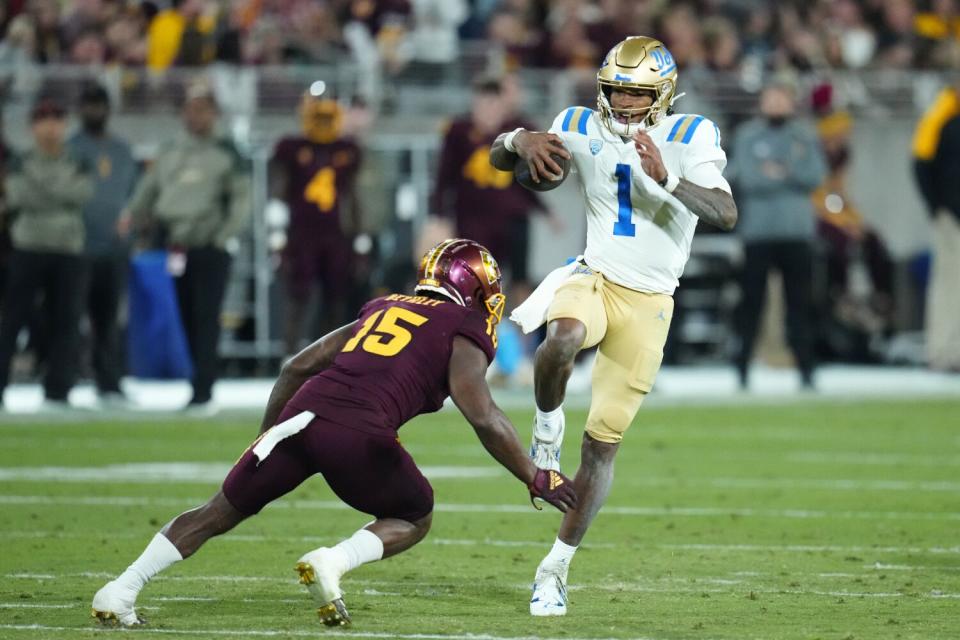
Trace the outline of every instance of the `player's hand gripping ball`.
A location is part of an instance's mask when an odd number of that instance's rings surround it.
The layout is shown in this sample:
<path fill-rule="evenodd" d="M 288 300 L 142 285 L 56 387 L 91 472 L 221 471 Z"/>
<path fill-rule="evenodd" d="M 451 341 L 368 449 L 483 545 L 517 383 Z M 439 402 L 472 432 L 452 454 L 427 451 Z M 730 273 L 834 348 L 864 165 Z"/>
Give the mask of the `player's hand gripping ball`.
<path fill-rule="evenodd" d="M 570 171 L 570 155 L 557 134 L 526 131 L 513 142 L 519 154 L 513 170 L 517 182 L 528 189 L 541 192 L 552 190 L 564 182 Z"/>
<path fill-rule="evenodd" d="M 559 472 L 554 470 L 538 469 L 533 480 L 528 486 L 532 502 L 535 508 L 540 509 L 533 500 L 539 498 L 549 503 L 562 512 L 566 512 L 570 508 L 576 508 L 577 502 L 577 497 L 571 480 Z"/>

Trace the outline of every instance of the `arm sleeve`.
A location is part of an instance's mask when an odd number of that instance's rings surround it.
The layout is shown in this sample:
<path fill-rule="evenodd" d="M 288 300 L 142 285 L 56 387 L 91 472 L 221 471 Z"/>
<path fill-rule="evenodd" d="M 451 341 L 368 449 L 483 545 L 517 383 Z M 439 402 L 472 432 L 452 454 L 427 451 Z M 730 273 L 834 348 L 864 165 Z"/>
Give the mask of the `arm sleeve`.
<path fill-rule="evenodd" d="M 791 159 L 787 166 L 788 171 L 787 182 L 791 185 L 805 192 L 811 191 L 823 183 L 826 177 L 827 171 L 826 164 L 818 137 L 811 131 L 805 130 L 801 146 L 802 150 L 800 156 Z"/>
<path fill-rule="evenodd" d="M 466 317 L 455 335 L 461 335 L 475 343 L 484 353 L 487 357 L 488 363 L 492 363 L 496 354 L 496 324 L 489 322 L 484 314 L 477 311 L 472 311 L 466 315 Z"/>
<path fill-rule="evenodd" d="M 95 187 L 94 182 L 86 163 L 71 157 L 69 164 L 52 184 L 47 180 L 44 184 L 51 194 L 64 204 L 71 206 L 83 206 L 93 196 Z"/>
<path fill-rule="evenodd" d="M 250 173 L 248 163 L 236 151 L 231 148 L 231 153 L 235 155 L 232 169 L 225 178 L 226 182 L 224 186 L 226 193 L 226 218 L 217 236 L 216 241 L 219 246 L 223 246 L 228 240 L 239 235 L 250 216 L 251 198 Z"/>
<path fill-rule="evenodd" d="M 762 171 L 762 162 L 753 152 L 752 147 L 755 138 L 747 131 L 740 131 L 736 137 L 734 143 L 734 151 L 733 176 L 741 192 L 746 192 L 751 194 L 760 195 L 770 194 L 782 190 L 785 180 L 769 178 Z"/>
<path fill-rule="evenodd" d="M 457 156 L 456 129 L 453 125 L 448 124 L 444 134 L 434 187 L 431 197 L 431 213 L 443 217 L 451 217 L 452 208 L 448 202 L 449 193 L 457 177 L 457 171 L 462 168 Z"/>
<path fill-rule="evenodd" d="M 137 184 L 133 194 L 127 206 L 135 222 L 141 223 L 150 215 L 159 195 L 158 164 L 161 158 L 157 158 L 153 165 L 143 172 Z"/>
<path fill-rule="evenodd" d="M 723 175 L 727 162 L 726 154 L 722 148 L 719 127 L 712 121 L 706 120 L 697 127 L 691 140 L 687 146 L 681 159 L 681 177 L 698 186 L 710 189 L 718 188 L 731 194 L 731 187 Z"/>

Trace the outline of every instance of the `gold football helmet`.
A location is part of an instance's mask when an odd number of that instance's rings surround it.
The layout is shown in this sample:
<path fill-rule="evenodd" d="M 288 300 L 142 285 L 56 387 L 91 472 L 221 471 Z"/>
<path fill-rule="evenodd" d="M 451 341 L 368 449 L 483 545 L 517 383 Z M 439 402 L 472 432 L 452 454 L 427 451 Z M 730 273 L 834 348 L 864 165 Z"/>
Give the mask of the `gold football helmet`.
<path fill-rule="evenodd" d="M 605 58 L 597 74 L 598 109 L 602 123 L 614 134 L 631 137 L 639 128 L 651 128 L 660 122 L 667 114 L 676 94 L 677 65 L 663 43 L 651 37 L 636 36 L 627 38 L 613 47 Z M 610 94 L 616 88 L 632 91 L 644 90 L 653 92 L 655 97 L 651 106 L 640 109 L 614 109 L 609 101 Z M 617 120 L 618 115 L 628 120 L 636 115 L 646 115 L 641 123 L 628 124 Z"/>
<path fill-rule="evenodd" d="M 313 95 L 309 92 L 304 92 L 299 108 L 299 113 L 304 134 L 311 141 L 317 143 L 330 143 L 336 140 L 340 134 L 342 119 L 342 111 L 338 103 L 334 100 Z"/>

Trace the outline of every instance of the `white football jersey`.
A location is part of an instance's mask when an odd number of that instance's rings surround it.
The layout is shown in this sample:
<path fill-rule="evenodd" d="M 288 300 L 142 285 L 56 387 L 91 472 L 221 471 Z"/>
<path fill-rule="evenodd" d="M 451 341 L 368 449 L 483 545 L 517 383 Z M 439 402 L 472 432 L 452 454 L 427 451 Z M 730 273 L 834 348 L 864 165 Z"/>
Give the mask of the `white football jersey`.
<path fill-rule="evenodd" d="M 698 217 L 684 207 L 680 211 L 665 204 L 666 191 L 647 181 L 659 193 L 652 195 L 637 177 L 644 173 L 632 140 L 624 140 L 603 127 L 598 113 L 584 107 L 570 107 L 558 115 L 549 130 L 562 138 L 573 159 L 573 167 L 578 176 L 587 209 L 588 230 L 584 256 L 587 264 L 613 282 L 635 290 L 672 295 L 688 258 Z M 721 173 L 726 165 L 726 156 L 720 145 L 720 131 L 713 122 L 699 115 L 675 114 L 665 118 L 648 132 L 659 149 L 665 165 L 670 173 L 703 187 L 732 191 Z"/>

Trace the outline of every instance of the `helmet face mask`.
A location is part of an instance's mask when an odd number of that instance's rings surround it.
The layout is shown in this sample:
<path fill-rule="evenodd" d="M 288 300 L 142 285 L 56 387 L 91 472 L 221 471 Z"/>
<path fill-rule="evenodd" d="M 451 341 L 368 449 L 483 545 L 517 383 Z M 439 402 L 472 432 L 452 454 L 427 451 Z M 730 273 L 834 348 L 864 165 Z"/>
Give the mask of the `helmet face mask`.
<path fill-rule="evenodd" d="M 336 101 L 329 99 L 324 99 L 305 94 L 302 99 L 299 109 L 302 128 L 305 136 L 313 142 L 326 144 L 334 141 L 339 137 L 342 119 L 342 111 Z"/>
<path fill-rule="evenodd" d="M 601 121 L 612 134 L 631 137 L 639 130 L 653 128 L 667 116 L 676 92 L 677 68 L 672 56 L 660 41 L 647 37 L 630 37 L 616 45 L 607 55 L 597 74 L 597 104 Z M 631 93 L 644 91 L 653 95 L 653 102 L 649 107 L 629 109 L 616 109 L 611 105 L 610 94 L 617 89 Z M 640 122 L 631 121 L 638 115 L 644 116 Z M 618 116 L 627 121 L 621 122 Z"/>
<path fill-rule="evenodd" d="M 502 276 L 496 260 L 483 246 L 471 240 L 459 239 L 448 239 L 435 246 L 424 255 L 418 273 L 418 282 L 415 288 L 416 293 L 430 292 L 439 294 L 459 305 L 474 308 L 489 315 L 494 325 L 501 320 L 505 305 L 505 297 L 502 291 Z"/>

